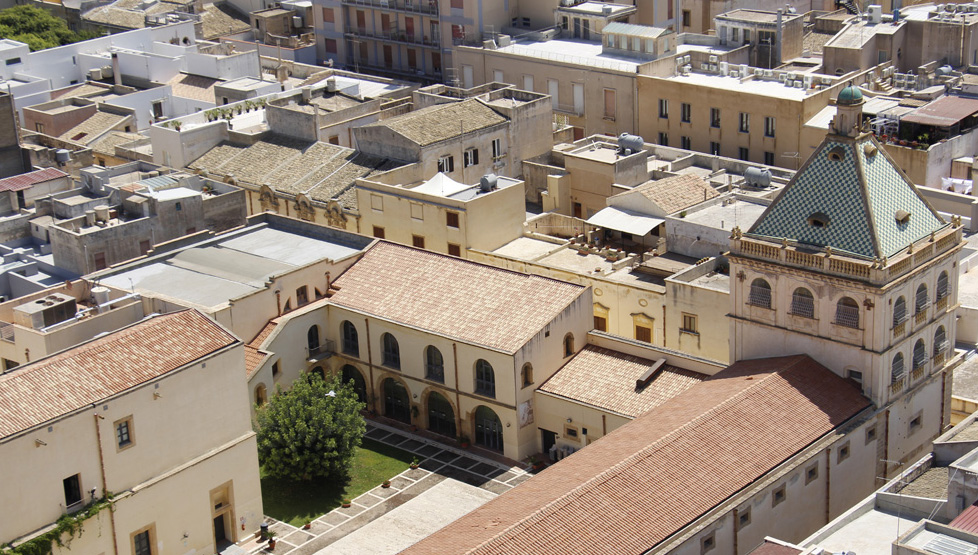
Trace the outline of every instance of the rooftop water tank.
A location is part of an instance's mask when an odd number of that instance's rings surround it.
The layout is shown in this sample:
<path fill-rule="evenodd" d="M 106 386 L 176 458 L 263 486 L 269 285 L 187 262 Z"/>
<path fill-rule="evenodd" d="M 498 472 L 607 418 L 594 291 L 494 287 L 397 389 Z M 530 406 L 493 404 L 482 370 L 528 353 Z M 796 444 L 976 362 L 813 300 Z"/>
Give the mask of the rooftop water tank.
<path fill-rule="evenodd" d="M 745 181 L 748 185 L 758 187 L 766 187 L 770 185 L 771 181 L 771 173 L 767 168 L 749 167 L 744 173 Z"/>
<path fill-rule="evenodd" d="M 485 193 L 486 192 L 490 192 L 497 188 L 498 177 L 493 173 L 489 173 L 480 178 L 480 191 Z"/>
<path fill-rule="evenodd" d="M 626 133 L 622 133 L 618 138 L 619 154 L 629 154 L 637 152 L 643 149 L 644 145 L 644 141 L 643 137 Z"/>

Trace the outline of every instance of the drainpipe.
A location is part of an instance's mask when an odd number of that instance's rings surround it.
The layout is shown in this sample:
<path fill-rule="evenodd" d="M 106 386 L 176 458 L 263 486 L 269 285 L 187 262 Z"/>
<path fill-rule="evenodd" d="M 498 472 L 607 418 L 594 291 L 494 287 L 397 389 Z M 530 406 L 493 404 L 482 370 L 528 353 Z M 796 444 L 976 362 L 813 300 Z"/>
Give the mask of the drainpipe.
<path fill-rule="evenodd" d="M 106 495 L 108 492 L 106 475 L 99 422 L 101 420 L 105 418 L 97 413 L 97 407 L 94 403 L 92 406 L 94 412 L 93 416 L 96 434 L 102 484 L 103 486 L 103 495 Z M 114 509 L 109 506 L 109 511 L 110 525 L 113 544 L 113 552 L 117 555 L 119 554 L 115 522 L 114 517 Z"/>
<path fill-rule="evenodd" d="M 365 318 L 366 339 L 369 377 L 370 381 L 372 404 L 373 405 L 372 409 L 379 414 L 377 407 L 377 395 L 375 394 L 376 390 L 374 382 L 373 372 L 372 353 L 369 328 L 369 319 Z"/>
<path fill-rule="evenodd" d="M 456 408 L 457 432 L 458 436 L 467 435 L 462 429 L 462 423 L 459 388 L 460 390 L 458 367 L 457 348 L 457 344 L 453 342 L 453 358 L 454 364 L 455 386 Z"/>

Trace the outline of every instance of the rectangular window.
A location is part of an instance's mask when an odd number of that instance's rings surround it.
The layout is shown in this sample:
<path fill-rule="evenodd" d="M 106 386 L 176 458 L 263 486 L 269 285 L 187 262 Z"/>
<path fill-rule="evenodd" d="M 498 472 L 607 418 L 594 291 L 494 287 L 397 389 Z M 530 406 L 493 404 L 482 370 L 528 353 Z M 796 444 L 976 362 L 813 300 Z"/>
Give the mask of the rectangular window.
<path fill-rule="evenodd" d="M 325 38 L 324 41 L 325 51 L 331 54 L 335 54 L 338 52 L 338 48 L 337 41 L 334 39 Z"/>
<path fill-rule="evenodd" d="M 35 130 L 39 133 L 44 133 L 44 127 L 43 123 L 37 122 L 35 122 Z"/>
<path fill-rule="evenodd" d="M 22 61 L 20 57 L 15 57 L 6 60 L 5 63 L 7 66 L 14 65 L 22 63 Z"/>
<path fill-rule="evenodd" d="M 384 208 L 383 205 L 383 197 L 375 194 L 371 194 L 371 208 L 376 211 L 382 212 Z"/>
<path fill-rule="evenodd" d="M 534 77 L 531 75 L 523 75 L 523 90 L 530 91 L 534 91 Z"/>
<path fill-rule="evenodd" d="M 615 120 L 616 116 L 616 91 L 613 89 L 604 89 L 604 119 Z"/>
<path fill-rule="evenodd" d="M 816 463 L 806 469 L 805 474 L 806 472 L 805 484 L 807 485 L 814 481 L 818 478 L 819 473 L 818 464 Z"/>
<path fill-rule="evenodd" d="M 526 17 L 524 17 L 522 18 L 523 26 L 525 27 L 529 27 L 531 26 L 531 22 L 530 18 Z"/>
<path fill-rule="evenodd" d="M 662 146 L 668 146 L 668 136 L 667 134 L 663 132 L 659 132 L 658 137 L 658 144 Z"/>
<path fill-rule="evenodd" d="M 714 128 L 720 128 L 720 108 L 711 108 L 710 125 Z"/>
<path fill-rule="evenodd" d="M 764 154 L 764 164 L 767 165 L 774 165 L 775 161 L 775 157 L 773 152 L 765 151 Z"/>
<path fill-rule="evenodd" d="M 454 161 L 453 156 L 443 156 L 438 159 L 438 171 L 442 173 L 450 173 L 454 171 Z"/>
<path fill-rule="evenodd" d="M 743 42 L 746 43 L 750 43 L 751 39 L 751 33 L 749 29 L 744 29 L 743 32 Z"/>
<path fill-rule="evenodd" d="M 863 374 L 861 371 L 851 370 L 847 370 L 847 377 L 852 380 L 862 385 L 863 378 Z"/>
<path fill-rule="evenodd" d="M 334 145 L 338 145 L 340 144 L 338 135 L 333 135 L 328 138 L 328 143 Z"/>
<path fill-rule="evenodd" d="M 748 505 L 742 509 L 738 510 L 738 530 L 743 529 L 751 523 L 751 507 L 752 506 Z"/>
<path fill-rule="evenodd" d="M 323 18 L 324 23 L 330 23 L 330 24 L 334 23 L 334 11 L 332 8 L 328 8 L 324 7 L 322 10 Z"/>
<path fill-rule="evenodd" d="M 271 367 L 273 377 L 279 376 L 280 372 L 280 361 L 275 361 L 277 362 L 273 363 L 272 368 Z"/>
<path fill-rule="evenodd" d="M 691 123 L 691 105 L 688 103 L 681 103 L 681 122 L 686 123 Z"/>
<path fill-rule="evenodd" d="M 479 153 L 478 149 L 472 148 L 463 151 L 463 167 L 470 167 L 479 164 Z"/>
<path fill-rule="evenodd" d="M 446 225 L 449 227 L 456 228 L 460 228 L 459 221 L 459 212 L 452 212 L 450 211 L 446 213 Z"/>
<path fill-rule="evenodd" d="M 94 264 L 96 270 L 101 270 L 106 268 L 107 266 L 106 260 L 106 256 L 104 252 L 94 253 Z"/>
<path fill-rule="evenodd" d="M 607 322 L 606 318 L 599 316 L 594 316 L 594 328 L 599 331 L 606 332 L 607 330 Z"/>
<path fill-rule="evenodd" d="M 152 527 L 149 527 L 132 534 L 133 550 L 134 555 L 153 555 L 153 548 L 152 550 L 154 531 Z"/>
<path fill-rule="evenodd" d="M 573 83 L 572 88 L 574 108 L 574 112 L 576 115 L 580 115 L 584 113 L 585 93 L 583 84 L 577 83 Z"/>
<path fill-rule="evenodd" d="M 697 316 L 691 314 L 683 313 L 682 317 L 683 321 L 682 327 L 680 331 L 685 333 L 698 334 L 698 327 Z"/>
<path fill-rule="evenodd" d="M 914 433 L 922 427 L 922 412 L 918 412 L 914 418 L 910 420 L 908 428 L 908 435 L 912 435 Z"/>
<path fill-rule="evenodd" d="M 493 139 L 491 143 L 493 160 L 497 160 L 503 156 L 503 153 L 501 149 L 501 139 Z"/>
<path fill-rule="evenodd" d="M 734 42 L 739 42 L 739 28 L 732 28 L 731 33 L 731 40 Z"/>
<path fill-rule="evenodd" d="M 308 291 L 307 286 L 302 286 L 296 289 L 296 298 L 297 306 L 301 306 L 309 302 Z"/>
<path fill-rule="evenodd" d="M 701 553 L 706 553 L 714 549 L 716 545 L 715 532 L 710 532 L 707 536 L 703 537 L 701 541 Z"/>
<path fill-rule="evenodd" d="M 635 325 L 635 339 L 639 341 L 650 343 L 652 342 L 652 330 L 648 327 Z"/>
<path fill-rule="evenodd" d="M 494 70 L 493 75 L 493 80 L 496 82 L 501 82 L 499 83 L 505 82 L 504 76 L 504 72 L 501 70 Z"/>
<path fill-rule="evenodd" d="M 772 492 L 772 507 L 776 506 L 783 502 L 786 498 L 786 486 L 783 484 Z"/>
<path fill-rule="evenodd" d="M 865 444 L 868 444 L 876 440 L 877 434 L 877 429 L 875 424 L 866 428 Z"/>
<path fill-rule="evenodd" d="M 65 506 L 70 507 L 82 501 L 82 493 L 80 481 L 80 474 L 76 474 L 64 479 L 63 483 L 65 498 Z"/>
<path fill-rule="evenodd" d="M 749 127 L 750 129 L 749 120 L 749 113 L 740 112 L 739 117 L 739 131 L 743 133 L 749 133 Z"/>
<path fill-rule="evenodd" d="M 448 254 L 452 256 L 461 257 L 461 252 L 460 245 L 449 243 L 448 246 Z"/>
<path fill-rule="evenodd" d="M 749 149 L 745 147 L 739 147 L 738 152 L 738 156 L 740 160 L 747 161 L 749 160 Z"/>
<path fill-rule="evenodd" d="M 848 441 L 841 446 L 839 448 L 837 452 L 837 464 L 838 464 L 849 458 L 850 452 L 850 445 Z"/>
<path fill-rule="evenodd" d="M 373 236 L 376 238 L 384 239 L 385 237 L 385 231 L 383 227 L 375 226 L 373 226 Z"/>
<path fill-rule="evenodd" d="M 419 220 L 423 221 L 423 205 L 419 203 L 411 203 L 410 207 L 411 213 L 411 218 L 415 220 Z"/>
<path fill-rule="evenodd" d="M 659 109 L 659 118 L 664 118 L 662 119 L 668 118 L 668 99 L 659 99 L 658 103 Z"/>
<path fill-rule="evenodd" d="M 774 117 L 765 117 L 765 128 L 764 135 L 767 137 L 775 137 L 776 121 Z"/>
<path fill-rule="evenodd" d="M 720 151 L 720 143 L 711 141 L 710 144 L 710 153 L 714 155 L 719 155 Z"/>
<path fill-rule="evenodd" d="M 691 10 L 682 10 L 682 23 L 683 27 L 691 27 Z"/>
<path fill-rule="evenodd" d="M 680 145 L 682 149 L 689 150 L 691 149 L 691 141 L 690 137 L 686 136 L 681 136 L 681 145 Z"/>
<path fill-rule="evenodd" d="M 425 237 L 417 235 L 412 235 L 412 245 L 417 248 L 424 249 L 425 247 Z"/>
<path fill-rule="evenodd" d="M 464 9 L 464 0 L 451 0 L 450 4 L 452 9 Z"/>
<path fill-rule="evenodd" d="M 115 430 L 117 446 L 118 451 L 131 446 L 133 443 L 133 437 L 132 416 L 129 416 L 116 422 L 115 423 Z"/>

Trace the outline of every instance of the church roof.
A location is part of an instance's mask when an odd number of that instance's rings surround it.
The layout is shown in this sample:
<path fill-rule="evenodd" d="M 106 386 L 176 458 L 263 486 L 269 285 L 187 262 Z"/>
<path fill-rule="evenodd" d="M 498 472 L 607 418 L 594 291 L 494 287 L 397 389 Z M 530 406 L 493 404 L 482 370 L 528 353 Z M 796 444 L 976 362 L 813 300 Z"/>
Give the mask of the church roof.
<path fill-rule="evenodd" d="M 864 135 L 854 138 L 837 135 L 829 135 L 792 179 L 779 196 L 745 235 L 778 241 L 785 239 L 819 249 L 828 247 L 843 254 L 872 259 L 892 256 L 947 224 L 920 194 L 912 183 L 871 135 Z"/>

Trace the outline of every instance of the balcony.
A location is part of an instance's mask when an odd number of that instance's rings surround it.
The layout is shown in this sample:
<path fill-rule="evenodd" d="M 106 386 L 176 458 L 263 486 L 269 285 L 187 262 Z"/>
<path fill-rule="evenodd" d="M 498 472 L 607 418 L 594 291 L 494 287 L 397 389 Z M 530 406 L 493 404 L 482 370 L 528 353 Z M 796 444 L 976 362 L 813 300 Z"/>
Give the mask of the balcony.
<path fill-rule="evenodd" d="M 355 40 L 369 39 L 396 44 L 400 44 L 425 48 L 429 48 L 437 50 L 441 48 L 439 35 L 424 36 L 420 34 L 408 34 L 403 31 L 395 30 L 376 32 L 371 32 L 364 28 L 357 28 L 352 31 L 345 33 L 346 39 Z"/>
<path fill-rule="evenodd" d="M 944 296 L 936 300 L 935 305 L 935 310 L 939 312 L 947 310 L 948 304 L 948 296 Z"/>
<path fill-rule="evenodd" d="M 326 358 L 330 357 L 336 352 L 335 345 L 335 341 L 329 340 L 325 340 L 320 345 L 313 347 L 307 347 L 307 362 L 314 363 Z"/>
<path fill-rule="evenodd" d="M 893 330 L 893 336 L 896 337 L 903 334 L 906 329 L 906 320 L 901 320 L 898 324 L 894 325 Z"/>
<path fill-rule="evenodd" d="M 927 320 L 927 312 L 925 307 L 923 309 L 915 313 L 914 317 L 914 321 L 915 325 L 921 324 Z"/>
<path fill-rule="evenodd" d="M 932 364 L 934 365 L 934 368 L 939 368 L 943 366 L 945 362 L 945 357 L 946 357 L 945 353 L 942 351 L 936 354 L 935 354 L 932 360 Z"/>
<path fill-rule="evenodd" d="M 906 379 L 901 377 L 895 381 L 890 385 L 889 390 L 891 395 L 895 395 L 900 393 L 904 390 Z"/>
<path fill-rule="evenodd" d="M 915 382 L 919 380 L 924 375 L 925 369 L 924 365 L 922 364 L 914 368 L 911 373 L 910 378 L 911 382 Z"/>
<path fill-rule="evenodd" d="M 439 18 L 439 12 L 437 0 L 342 0 L 343 5 L 359 7 L 368 7 L 404 13 L 418 14 L 427 15 L 434 18 Z"/>

